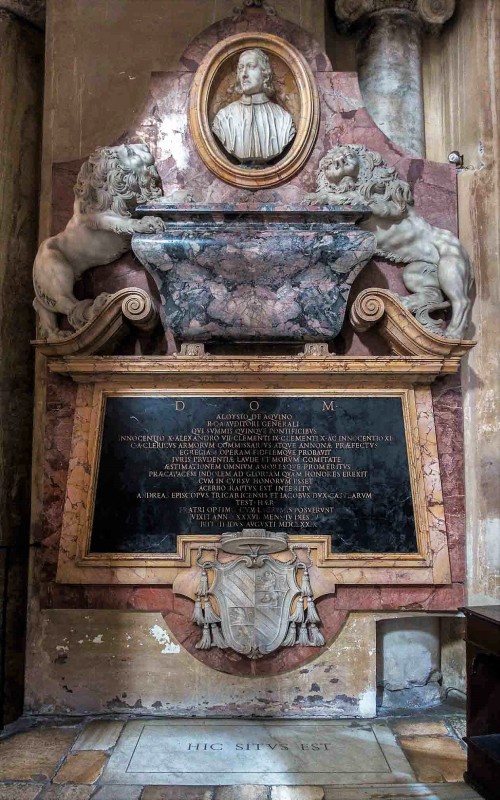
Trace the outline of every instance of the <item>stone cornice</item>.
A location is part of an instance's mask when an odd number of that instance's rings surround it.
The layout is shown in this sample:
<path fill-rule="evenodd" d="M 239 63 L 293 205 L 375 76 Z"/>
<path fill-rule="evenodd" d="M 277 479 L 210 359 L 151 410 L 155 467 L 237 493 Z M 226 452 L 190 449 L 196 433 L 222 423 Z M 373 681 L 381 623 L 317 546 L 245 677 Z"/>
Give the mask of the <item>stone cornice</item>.
<path fill-rule="evenodd" d="M 143 333 L 151 333 L 157 324 L 158 316 L 150 296 L 140 288 L 128 287 L 110 295 L 106 303 L 95 318 L 78 330 L 65 337 L 49 341 L 45 339 L 35 340 L 32 343 L 40 353 L 49 357 L 111 353 L 132 327 Z"/>
<path fill-rule="evenodd" d="M 46 4 L 45 0 L 0 0 L 0 11 L 5 10 L 12 14 L 28 21 L 41 30 L 45 28 L 45 20 Z"/>
<path fill-rule="evenodd" d="M 450 19 L 455 9 L 455 0 L 334 0 L 334 6 L 337 18 L 344 28 L 348 29 L 374 14 L 381 14 L 385 12 L 407 12 L 414 15 L 420 21 L 431 28 L 436 29 Z"/>

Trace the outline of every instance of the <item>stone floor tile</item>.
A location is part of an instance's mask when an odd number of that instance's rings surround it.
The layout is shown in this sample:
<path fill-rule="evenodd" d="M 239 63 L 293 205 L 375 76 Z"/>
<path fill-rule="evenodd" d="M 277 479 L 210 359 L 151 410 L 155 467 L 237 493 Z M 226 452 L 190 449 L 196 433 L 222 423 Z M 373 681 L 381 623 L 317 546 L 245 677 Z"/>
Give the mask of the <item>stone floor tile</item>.
<path fill-rule="evenodd" d="M 80 784 L 92 784 L 96 782 L 103 770 L 107 760 L 107 754 L 102 751 L 79 751 L 70 753 L 66 759 L 63 765 L 53 779 L 53 783 L 58 784 L 65 784 L 69 783 Z"/>
<path fill-rule="evenodd" d="M 324 800 L 324 790 L 322 787 L 314 786 L 272 786 L 270 796 L 271 800 Z"/>
<path fill-rule="evenodd" d="M 458 782 L 463 781 L 463 774 L 466 769 L 466 753 L 457 740 L 450 736 L 399 736 L 399 742 L 418 780 L 422 782 Z"/>
<path fill-rule="evenodd" d="M 95 787 L 79 785 L 81 786 L 51 786 L 46 789 L 44 794 L 40 796 L 39 800 L 89 800 Z"/>
<path fill-rule="evenodd" d="M 482 800 L 482 798 L 469 787 L 463 783 L 433 784 L 426 783 L 426 785 L 420 784 L 400 785 L 352 786 L 348 787 L 330 786 L 325 786 L 325 800 L 383 800 L 421 800 Z"/>
<path fill-rule="evenodd" d="M 96 794 L 92 796 L 92 800 L 140 800 L 141 796 L 142 788 L 141 786 L 109 785 L 99 788 Z"/>
<path fill-rule="evenodd" d="M 214 800 L 269 800 L 269 792 L 268 787 L 255 785 L 241 785 L 237 786 L 220 786 L 215 788 Z"/>
<path fill-rule="evenodd" d="M 143 789 L 141 800 L 213 800 L 215 787 L 205 786 L 148 786 Z"/>
<path fill-rule="evenodd" d="M 157 784 L 162 786 L 185 784 L 192 786 L 253 784 L 278 786 L 290 782 L 305 786 L 344 782 L 346 773 L 360 774 L 360 782 L 398 781 L 401 773 L 411 775 L 411 769 L 386 722 L 352 724 L 348 722 L 321 721 L 319 729 L 309 721 L 249 720 L 164 720 L 130 721 L 125 727 L 103 775 L 103 783 L 110 784 L 134 783 L 147 786 Z M 243 750 L 238 753 L 237 764 L 232 755 L 241 741 L 259 743 L 259 751 Z M 279 759 L 274 752 L 277 741 L 282 748 Z M 213 747 L 209 756 L 198 747 Z M 324 750 L 317 748 L 316 741 L 325 742 Z M 300 765 L 295 758 L 296 749 L 300 749 Z"/>
<path fill-rule="evenodd" d="M 52 778 L 62 759 L 73 743 L 76 735 L 75 729 L 60 727 L 47 727 L 21 733 L 0 741 L 0 780 L 11 780 L 16 781 L 30 780 L 39 781 Z"/>
<path fill-rule="evenodd" d="M 72 750 L 99 750 L 101 751 L 108 750 L 114 747 L 123 728 L 124 722 L 109 720 L 94 720 L 88 724 L 79 736 L 73 746 Z"/>
<path fill-rule="evenodd" d="M 40 795 L 40 793 L 43 788 L 43 784 L 23 783 L 11 784 L 0 784 L 0 800 L 36 800 Z"/>
<path fill-rule="evenodd" d="M 449 735 L 449 731 L 445 723 L 441 720 L 416 720 L 409 718 L 391 721 L 390 725 L 395 735 L 445 735 Z"/>
<path fill-rule="evenodd" d="M 465 718 L 449 718 L 448 723 L 459 740 L 466 736 L 466 728 L 467 724 Z"/>

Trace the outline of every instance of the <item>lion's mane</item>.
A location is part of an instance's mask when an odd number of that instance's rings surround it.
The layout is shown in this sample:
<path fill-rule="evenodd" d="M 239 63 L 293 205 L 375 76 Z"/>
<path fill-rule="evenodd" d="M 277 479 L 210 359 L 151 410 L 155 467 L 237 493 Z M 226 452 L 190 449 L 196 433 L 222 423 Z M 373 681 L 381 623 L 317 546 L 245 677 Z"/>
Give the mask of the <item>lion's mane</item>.
<path fill-rule="evenodd" d="M 390 217 L 403 214 L 409 205 L 413 205 L 413 197 L 411 189 L 408 183 L 400 179 L 395 168 L 388 165 L 383 159 L 379 153 L 368 150 L 364 145 L 338 145 L 330 150 L 320 161 L 317 176 L 317 195 L 322 197 L 329 195 L 332 199 L 339 195 L 338 201 L 342 204 L 348 203 L 353 204 L 356 200 L 376 209 L 376 215 L 384 217 Z M 350 176 L 346 176 L 336 184 L 330 183 L 326 177 L 325 171 L 335 155 L 340 152 L 354 154 L 358 162 L 359 170 L 356 179 Z"/>
<path fill-rule="evenodd" d="M 84 214 L 112 211 L 122 216 L 130 216 L 136 204 L 162 197 L 161 181 L 155 166 L 147 166 L 141 174 L 124 164 L 120 156 L 120 147 L 101 147 L 96 150 L 82 166 L 79 172 L 74 190 L 76 198 L 80 199 L 80 211 Z M 135 153 L 125 146 L 129 156 Z"/>

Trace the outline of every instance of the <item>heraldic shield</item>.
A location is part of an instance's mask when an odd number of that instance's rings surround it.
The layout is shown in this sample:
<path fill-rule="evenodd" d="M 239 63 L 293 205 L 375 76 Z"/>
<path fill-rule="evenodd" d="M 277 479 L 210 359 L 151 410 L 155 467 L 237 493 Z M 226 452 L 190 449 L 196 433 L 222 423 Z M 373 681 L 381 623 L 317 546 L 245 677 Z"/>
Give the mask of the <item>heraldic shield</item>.
<path fill-rule="evenodd" d="M 267 556 L 260 556 L 258 565 L 253 565 L 250 559 L 245 557 L 229 563 L 218 565 L 210 592 L 216 599 L 219 606 L 222 631 L 227 645 L 239 653 L 253 657 L 257 657 L 273 652 L 282 644 L 287 631 L 293 598 L 301 591 L 296 581 L 294 565 L 281 563 Z"/>

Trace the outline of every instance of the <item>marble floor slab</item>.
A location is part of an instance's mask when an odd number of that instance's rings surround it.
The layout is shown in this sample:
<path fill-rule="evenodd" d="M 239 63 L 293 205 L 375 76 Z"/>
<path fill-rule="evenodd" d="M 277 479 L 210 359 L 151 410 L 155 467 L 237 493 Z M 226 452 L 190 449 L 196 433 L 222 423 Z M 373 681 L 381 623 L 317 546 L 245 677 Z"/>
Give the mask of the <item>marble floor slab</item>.
<path fill-rule="evenodd" d="M 325 800 L 483 800 L 474 790 L 464 783 L 444 784 L 419 784 L 375 786 L 341 787 L 325 787 Z"/>
<path fill-rule="evenodd" d="M 386 722 L 367 723 L 336 721 L 262 721 L 172 720 L 168 721 L 133 721 L 126 725 L 102 777 L 102 783 L 165 785 L 242 785 L 251 783 L 255 785 L 345 785 L 413 783 L 416 777 Z"/>

